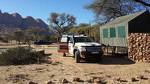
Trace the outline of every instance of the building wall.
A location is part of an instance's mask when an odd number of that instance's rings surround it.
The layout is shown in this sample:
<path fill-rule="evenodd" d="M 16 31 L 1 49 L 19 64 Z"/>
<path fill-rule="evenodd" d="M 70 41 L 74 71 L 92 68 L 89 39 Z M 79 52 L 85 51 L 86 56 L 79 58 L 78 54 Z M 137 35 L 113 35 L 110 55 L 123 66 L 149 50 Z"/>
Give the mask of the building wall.
<path fill-rule="evenodd" d="M 150 33 L 129 33 L 128 40 L 129 44 L 128 42 L 128 47 L 129 49 L 128 50 L 129 58 L 136 62 L 149 62 L 150 64 Z"/>

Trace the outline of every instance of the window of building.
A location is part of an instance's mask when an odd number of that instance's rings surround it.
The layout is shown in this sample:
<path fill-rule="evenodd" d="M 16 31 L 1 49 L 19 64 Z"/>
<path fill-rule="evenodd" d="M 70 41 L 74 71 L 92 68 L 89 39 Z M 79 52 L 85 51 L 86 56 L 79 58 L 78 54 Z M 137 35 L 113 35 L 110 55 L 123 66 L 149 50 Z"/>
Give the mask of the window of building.
<path fill-rule="evenodd" d="M 110 28 L 110 37 L 116 37 L 116 32 L 115 28 Z"/>
<path fill-rule="evenodd" d="M 125 30 L 125 26 L 119 26 L 118 29 L 118 37 L 123 38 L 127 37 L 126 36 Z"/>
<path fill-rule="evenodd" d="M 104 38 L 108 38 L 108 29 L 103 29 L 103 36 Z"/>

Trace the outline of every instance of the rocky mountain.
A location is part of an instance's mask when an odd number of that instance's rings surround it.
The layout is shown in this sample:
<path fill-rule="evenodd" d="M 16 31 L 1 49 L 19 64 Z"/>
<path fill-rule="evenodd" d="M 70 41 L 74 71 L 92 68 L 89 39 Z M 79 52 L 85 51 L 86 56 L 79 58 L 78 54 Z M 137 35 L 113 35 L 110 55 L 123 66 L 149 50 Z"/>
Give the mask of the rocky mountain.
<path fill-rule="evenodd" d="M 24 18 L 19 14 L 17 13 L 10 14 L 5 12 L 3 14 L 0 10 L 0 32 L 5 29 L 12 30 L 16 28 L 23 29 L 34 28 L 38 28 L 47 29 L 48 27 L 48 26 L 45 22 L 40 19 L 36 19 L 30 16 L 28 16 Z"/>

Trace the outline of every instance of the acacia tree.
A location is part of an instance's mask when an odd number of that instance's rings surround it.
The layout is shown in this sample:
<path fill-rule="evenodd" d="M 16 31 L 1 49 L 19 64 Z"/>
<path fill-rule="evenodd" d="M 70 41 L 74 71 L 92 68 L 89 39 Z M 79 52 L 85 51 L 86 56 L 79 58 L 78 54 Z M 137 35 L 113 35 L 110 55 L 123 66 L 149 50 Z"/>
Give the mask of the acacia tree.
<path fill-rule="evenodd" d="M 88 9 L 92 10 L 96 15 L 96 21 L 100 23 L 105 23 L 109 21 L 114 18 L 125 15 L 139 11 L 145 9 L 145 6 L 141 5 L 143 3 L 139 4 L 141 2 L 138 2 L 143 0 L 94 0 L 92 3 L 85 7 Z M 143 1 L 144 3 L 144 0 Z"/>
<path fill-rule="evenodd" d="M 19 46 L 20 44 L 20 43 L 23 39 L 24 41 L 24 32 L 22 30 L 18 30 L 14 32 L 14 37 L 16 41 L 18 41 Z"/>
<path fill-rule="evenodd" d="M 67 31 L 67 29 L 73 26 L 74 25 L 75 25 L 76 18 L 73 16 L 68 14 L 62 13 L 63 14 L 55 13 L 51 13 L 50 16 L 49 21 L 50 19 L 50 26 L 57 36 L 58 38 L 60 36 Z"/>
<path fill-rule="evenodd" d="M 31 39 L 35 41 L 36 40 L 42 40 L 43 38 L 41 37 L 45 36 L 42 34 L 47 31 L 41 28 L 37 28 L 39 27 L 35 28 L 37 27 L 33 28 L 30 28 L 25 31 L 27 36 L 30 38 L 33 38 Z"/>
<path fill-rule="evenodd" d="M 74 27 L 69 30 L 70 33 L 80 34 L 84 34 L 89 37 L 93 38 L 93 40 L 96 40 L 94 41 L 99 42 L 99 37 L 100 39 L 99 34 L 99 25 L 92 25 L 84 23 L 79 24 L 78 26 Z"/>

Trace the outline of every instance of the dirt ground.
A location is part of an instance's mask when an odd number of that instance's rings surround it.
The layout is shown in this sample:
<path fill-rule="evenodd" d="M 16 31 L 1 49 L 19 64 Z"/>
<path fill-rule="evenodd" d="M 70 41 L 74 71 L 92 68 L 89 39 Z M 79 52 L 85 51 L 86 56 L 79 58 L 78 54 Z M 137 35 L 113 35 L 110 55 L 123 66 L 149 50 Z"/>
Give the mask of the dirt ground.
<path fill-rule="evenodd" d="M 26 65 L 12 66 L 14 65 L 8 66 L 0 66 L 0 84 L 30 84 L 37 84 L 35 83 L 42 84 L 52 84 L 64 84 L 62 83 L 69 84 L 92 84 L 92 82 L 94 82 L 98 84 L 150 84 L 150 64 L 146 63 L 134 63 L 133 61 L 119 57 L 111 57 L 105 56 L 103 57 L 101 62 L 100 63 L 84 62 L 83 60 L 83 63 L 75 63 L 75 61 L 71 56 L 63 57 L 62 54 L 58 53 L 57 54 L 57 49 L 55 46 L 57 45 L 52 45 L 54 46 L 32 46 L 35 48 L 39 50 L 40 49 L 44 49 L 46 54 L 51 54 L 50 57 L 52 58 L 53 62 L 50 64 L 36 64 Z"/>

